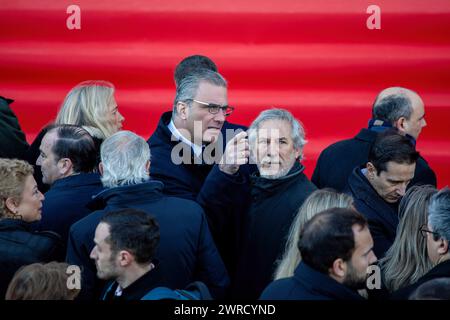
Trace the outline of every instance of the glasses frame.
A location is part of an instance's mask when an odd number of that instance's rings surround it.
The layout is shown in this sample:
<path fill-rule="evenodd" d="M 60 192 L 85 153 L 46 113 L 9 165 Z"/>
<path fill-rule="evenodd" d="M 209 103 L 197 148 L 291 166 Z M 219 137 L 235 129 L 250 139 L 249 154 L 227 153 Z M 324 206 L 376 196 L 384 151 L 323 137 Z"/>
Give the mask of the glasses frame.
<path fill-rule="evenodd" d="M 203 108 L 208 108 L 208 112 L 211 114 L 218 114 L 220 109 L 222 111 L 226 117 L 232 114 L 235 108 L 231 106 L 227 105 L 223 106 L 216 104 L 212 103 L 208 103 L 194 99 L 186 99 L 192 101 L 193 101 L 201 105 L 206 106 Z M 215 113 L 214 110 L 217 110 Z"/>
<path fill-rule="evenodd" d="M 428 230 L 426 225 L 422 225 L 419 229 L 420 230 L 418 230 L 420 234 L 421 234 L 423 238 L 425 238 L 427 237 L 427 233 L 429 233 L 433 235 L 433 238 L 438 238 L 439 236 L 440 235 L 436 232 Z"/>

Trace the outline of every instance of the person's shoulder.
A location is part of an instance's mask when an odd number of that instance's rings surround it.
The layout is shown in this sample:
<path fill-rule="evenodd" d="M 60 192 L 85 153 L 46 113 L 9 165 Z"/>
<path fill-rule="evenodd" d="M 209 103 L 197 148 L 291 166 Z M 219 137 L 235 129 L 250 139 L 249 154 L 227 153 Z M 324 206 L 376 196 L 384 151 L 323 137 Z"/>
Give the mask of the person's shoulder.
<path fill-rule="evenodd" d="M 260 297 L 260 300 L 286 300 L 292 297 L 293 292 L 296 286 L 292 277 L 284 278 L 276 280 L 270 283 L 263 292 Z"/>
<path fill-rule="evenodd" d="M 163 200 L 170 206 L 171 206 L 184 209 L 183 210 L 183 211 L 191 214 L 199 215 L 203 214 L 203 209 L 196 201 L 183 198 L 174 196 L 170 196 L 164 195 Z"/>
<path fill-rule="evenodd" d="M 104 210 L 98 210 L 91 213 L 74 223 L 70 228 L 70 234 L 74 237 L 79 238 L 91 233 L 96 227 L 100 221 L 104 213 Z"/>

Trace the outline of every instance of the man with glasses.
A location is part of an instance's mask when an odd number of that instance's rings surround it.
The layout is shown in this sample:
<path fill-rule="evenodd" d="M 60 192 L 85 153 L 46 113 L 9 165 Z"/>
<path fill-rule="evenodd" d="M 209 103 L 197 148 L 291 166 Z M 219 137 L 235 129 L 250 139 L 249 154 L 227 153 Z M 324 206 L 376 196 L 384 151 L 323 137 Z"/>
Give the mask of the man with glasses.
<path fill-rule="evenodd" d="M 450 278 L 450 254 L 449 250 L 450 236 L 450 190 L 447 186 L 432 197 L 428 209 L 428 225 L 421 226 L 419 231 L 427 241 L 427 251 L 428 257 L 434 266 L 430 271 L 423 276 L 415 283 L 409 286 L 399 290 L 392 295 L 392 299 L 407 299 L 419 286 L 428 281 L 439 278 Z"/>
<path fill-rule="evenodd" d="M 228 267 L 233 263 L 236 241 L 230 238 L 230 231 L 224 232 L 229 220 L 214 216 L 209 204 L 213 202 L 220 202 L 222 197 L 227 197 L 226 192 L 220 192 L 221 185 L 230 185 L 242 183 L 248 174 L 249 166 L 243 166 L 239 169 L 232 161 L 224 161 L 219 165 L 214 165 L 221 161 L 223 152 L 228 140 L 232 140 L 223 158 L 236 160 L 243 164 L 248 160 L 248 145 L 245 131 L 235 136 L 236 130 L 245 130 L 245 127 L 231 124 L 225 120 L 234 110 L 228 105 L 227 88 L 227 82 L 219 73 L 205 69 L 198 69 L 186 76 L 178 83 L 172 111 L 166 112 L 162 115 L 157 128 L 148 141 L 153 156 L 151 166 L 152 178 L 162 181 L 164 185 L 164 193 L 175 196 L 199 202 L 204 208 L 209 220 L 214 239 L 225 263 Z"/>

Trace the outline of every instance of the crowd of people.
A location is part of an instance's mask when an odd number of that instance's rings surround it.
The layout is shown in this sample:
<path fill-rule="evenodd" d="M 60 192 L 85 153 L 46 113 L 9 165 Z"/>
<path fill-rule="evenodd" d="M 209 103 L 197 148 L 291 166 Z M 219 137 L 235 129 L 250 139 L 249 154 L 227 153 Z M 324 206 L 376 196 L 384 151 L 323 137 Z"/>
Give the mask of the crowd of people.
<path fill-rule="evenodd" d="M 175 69 L 176 92 L 172 109 L 162 114 L 156 129 L 147 141 L 130 131 L 122 130 L 123 117 L 118 110 L 113 83 L 105 81 L 83 81 L 67 94 L 54 121 L 42 129 L 32 144 L 28 144 L 10 105 L 14 101 L 0 96 L 0 297 L 10 300 L 43 299 L 58 300 L 125 300 L 158 299 L 156 292 L 186 288 L 200 282 L 214 299 L 287 300 L 450 299 L 450 190 L 446 187 L 438 191 L 436 175 L 415 147 L 422 128 L 426 126 L 424 102 L 416 92 L 402 87 L 385 88 L 374 100 L 370 122 L 354 138 L 334 143 L 321 152 L 311 180 L 306 176 L 301 162 L 306 141 L 304 125 L 287 110 L 274 108 L 261 111 L 248 128 L 225 120 L 235 109 L 228 105 L 227 82 L 211 59 L 197 55 L 184 58 Z M 68 286 L 72 276 L 78 276 L 79 286 Z M 74 265 L 80 274 L 67 272 Z"/>

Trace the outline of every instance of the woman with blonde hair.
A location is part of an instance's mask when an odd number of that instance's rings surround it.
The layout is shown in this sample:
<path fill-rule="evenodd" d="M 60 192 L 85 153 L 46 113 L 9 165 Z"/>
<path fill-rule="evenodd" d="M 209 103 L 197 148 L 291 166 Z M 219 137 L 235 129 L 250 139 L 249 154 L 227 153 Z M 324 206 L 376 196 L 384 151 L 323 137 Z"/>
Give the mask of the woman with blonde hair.
<path fill-rule="evenodd" d="M 70 90 L 61 106 L 55 121 L 56 124 L 70 124 L 84 127 L 93 137 L 103 140 L 117 132 L 121 129 L 124 118 L 118 110 L 118 106 L 114 96 L 115 89 L 112 83 L 100 80 L 88 80 L 80 83 Z"/>
<path fill-rule="evenodd" d="M 33 167 L 24 161 L 13 159 L 0 159 L 0 297 L 3 298 L 8 284 L 10 280 L 18 268 L 24 265 L 36 262 L 45 262 L 63 258 L 62 245 L 61 239 L 57 234 L 50 232 L 33 232 L 31 228 L 31 223 L 41 219 L 42 202 L 44 198 L 42 194 L 37 188 L 36 182 L 33 177 Z"/>
<path fill-rule="evenodd" d="M 274 275 L 274 280 L 276 280 L 293 276 L 295 270 L 301 260 L 301 257 L 297 245 L 299 238 L 300 232 L 306 222 L 318 213 L 330 208 L 336 207 L 343 208 L 352 208 L 353 199 L 348 195 L 336 191 L 332 189 L 325 188 L 314 192 L 307 198 L 301 207 L 292 224 L 289 233 L 284 254 L 278 265 Z"/>
<path fill-rule="evenodd" d="M 15 274 L 8 287 L 6 294 L 6 300 L 72 300 L 80 293 L 80 288 L 77 289 L 76 282 L 80 283 L 81 279 L 75 279 L 73 288 L 68 287 L 70 283 L 69 275 L 77 277 L 76 270 L 72 273 L 69 264 L 60 262 L 51 262 L 46 264 L 36 263 L 21 267 Z"/>
<path fill-rule="evenodd" d="M 410 188 L 402 199 L 399 206 L 399 222 L 394 243 L 387 252 L 384 258 L 381 259 L 378 264 L 380 266 L 384 285 L 390 293 L 415 282 L 432 268 L 432 264 L 428 257 L 426 239 L 421 236 L 419 230 L 422 225 L 427 225 L 427 209 L 431 198 L 438 190 L 429 184 L 424 186 L 414 186 Z"/>
<path fill-rule="evenodd" d="M 56 117 L 55 124 L 70 124 L 82 127 L 93 137 L 99 153 L 100 146 L 103 140 L 121 130 L 124 118 L 119 112 L 117 103 L 114 96 L 115 92 L 114 85 L 108 81 L 98 80 L 88 80 L 80 83 L 70 90 L 64 100 Z M 26 160 L 30 163 L 35 165 L 40 153 L 39 149 L 43 138 L 50 126 L 50 124 L 42 129 L 28 150 Z M 48 190 L 48 186 L 42 183 L 42 177 L 40 167 L 36 166 L 35 178 L 38 183 L 39 189 L 44 192 Z"/>

